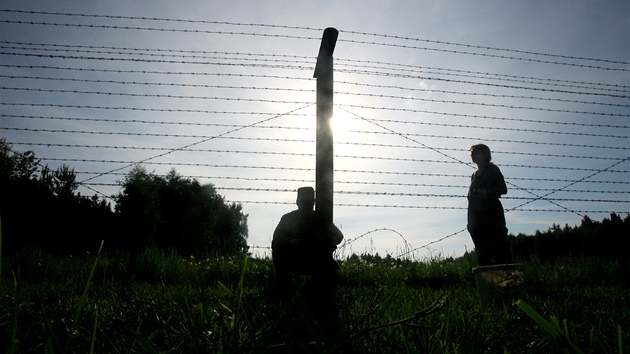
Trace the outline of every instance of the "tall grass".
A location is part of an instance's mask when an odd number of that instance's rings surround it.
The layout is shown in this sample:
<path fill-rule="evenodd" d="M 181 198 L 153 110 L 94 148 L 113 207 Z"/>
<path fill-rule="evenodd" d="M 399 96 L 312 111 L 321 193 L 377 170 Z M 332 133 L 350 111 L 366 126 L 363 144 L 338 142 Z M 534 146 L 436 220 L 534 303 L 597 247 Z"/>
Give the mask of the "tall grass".
<path fill-rule="evenodd" d="M 566 259 L 556 263 L 546 263 L 535 260 L 524 264 L 527 297 L 516 305 L 488 307 L 480 305 L 471 271 L 474 264 L 471 260 L 429 259 L 422 262 L 371 257 L 351 257 L 341 262 L 333 336 L 316 321 L 318 313 L 311 313 L 295 298 L 292 311 L 280 306 L 275 293 L 273 265 L 269 259 L 252 259 L 244 256 L 195 258 L 149 248 L 139 259 L 134 277 L 129 277 L 125 254 L 108 254 L 97 251 L 91 254 L 56 256 L 34 249 L 3 259 L 0 288 L 0 350 L 8 352 L 82 352 L 115 353 L 247 352 L 258 353 L 316 349 L 322 352 L 380 353 L 385 352 L 468 353 L 525 352 L 529 353 L 570 352 L 615 353 L 629 352 L 630 310 L 628 306 L 628 289 L 618 280 L 615 262 L 598 259 Z"/>

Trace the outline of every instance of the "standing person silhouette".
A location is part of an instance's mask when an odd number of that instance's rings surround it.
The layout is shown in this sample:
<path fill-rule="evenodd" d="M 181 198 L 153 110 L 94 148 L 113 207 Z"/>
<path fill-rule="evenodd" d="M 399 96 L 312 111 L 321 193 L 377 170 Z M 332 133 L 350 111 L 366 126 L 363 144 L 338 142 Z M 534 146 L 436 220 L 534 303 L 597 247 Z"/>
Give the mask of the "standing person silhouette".
<path fill-rule="evenodd" d="M 501 195 L 507 194 L 507 187 L 500 169 L 491 162 L 491 152 L 489 147 L 483 144 L 478 144 L 470 147 L 471 158 L 478 168 L 472 175 L 467 198 L 468 198 L 467 228 L 474 243 L 479 266 L 511 263 L 511 257 L 507 241 L 507 230 L 503 207 L 499 199 Z"/>
<path fill-rule="evenodd" d="M 313 209 L 315 201 L 315 190 L 311 187 L 303 187 L 298 189 L 298 194 L 296 202 L 298 209 L 284 215 L 274 231 L 272 243 L 272 257 L 276 274 L 279 292 L 282 298 L 287 299 L 290 291 L 290 273 L 302 275 L 313 275 L 313 286 L 321 294 L 312 294 L 316 296 L 326 297 L 331 296 L 338 274 L 339 267 L 332 254 L 343 238 L 341 231 L 332 223 L 326 224 L 320 221 L 317 214 Z"/>

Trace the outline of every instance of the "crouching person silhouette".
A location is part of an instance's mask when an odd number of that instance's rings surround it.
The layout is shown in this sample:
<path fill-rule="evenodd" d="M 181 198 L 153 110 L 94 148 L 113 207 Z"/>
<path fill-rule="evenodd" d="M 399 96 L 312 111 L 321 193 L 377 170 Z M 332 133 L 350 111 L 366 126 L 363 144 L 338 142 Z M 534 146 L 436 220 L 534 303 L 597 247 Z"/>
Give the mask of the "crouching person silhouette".
<path fill-rule="evenodd" d="M 291 274 L 300 275 L 312 275 L 308 296 L 321 304 L 334 304 L 334 290 L 338 276 L 339 264 L 333 259 L 333 253 L 337 246 L 343 239 L 343 233 L 332 223 L 323 223 L 313 209 L 315 201 L 315 190 L 311 187 L 298 188 L 297 203 L 298 209 L 283 215 L 273 234 L 272 247 L 272 256 L 276 274 L 278 290 L 281 300 L 286 301 L 291 298 Z"/>

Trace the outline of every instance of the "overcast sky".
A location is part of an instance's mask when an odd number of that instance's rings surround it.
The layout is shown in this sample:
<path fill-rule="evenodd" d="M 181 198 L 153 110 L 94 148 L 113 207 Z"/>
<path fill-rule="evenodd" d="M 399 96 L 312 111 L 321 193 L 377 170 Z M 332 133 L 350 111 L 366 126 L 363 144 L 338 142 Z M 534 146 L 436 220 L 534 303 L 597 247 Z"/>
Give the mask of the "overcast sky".
<path fill-rule="evenodd" d="M 458 256 L 474 248 L 466 229 L 466 194 L 473 166 L 467 148 L 476 143 L 488 144 L 508 183 L 509 193 L 503 199 L 509 232 L 531 234 L 555 224 L 578 225 L 585 214 L 598 221 L 615 211 L 625 217 L 630 210 L 630 109 L 630 2 L 626 1 L 245 1 L 7 1 L 0 4 L 0 100 L 2 107 L 0 134 L 19 151 L 32 150 L 51 168 L 65 163 L 77 170 L 83 195 L 111 196 L 121 189 L 116 185 L 136 162 L 161 175 L 172 168 L 182 175 L 215 185 L 226 200 L 240 202 L 249 217 L 249 245 L 268 247 L 279 217 L 293 209 L 297 187 L 315 184 L 315 62 L 324 28 L 333 27 L 340 31 L 334 54 L 335 221 L 349 241 L 339 255 L 365 252 L 398 255 L 414 249 L 413 257 Z"/>

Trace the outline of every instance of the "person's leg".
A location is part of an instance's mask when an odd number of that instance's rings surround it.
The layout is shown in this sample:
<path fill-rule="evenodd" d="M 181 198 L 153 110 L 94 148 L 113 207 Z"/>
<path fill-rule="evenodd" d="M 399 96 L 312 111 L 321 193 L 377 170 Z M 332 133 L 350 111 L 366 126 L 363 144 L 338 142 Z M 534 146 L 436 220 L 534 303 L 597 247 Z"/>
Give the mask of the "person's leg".
<path fill-rule="evenodd" d="M 475 246 L 475 252 L 477 256 L 478 265 L 483 266 L 492 264 L 492 241 L 490 237 L 486 219 L 487 219 L 487 215 L 485 215 L 484 211 L 477 208 L 469 208 L 467 218 L 467 228 Z"/>
<path fill-rule="evenodd" d="M 276 289 L 281 302 L 288 302 L 291 296 L 290 291 L 290 287 L 291 283 L 290 279 L 289 270 L 286 257 L 278 253 L 273 253 L 272 256 L 276 277 Z"/>
<path fill-rule="evenodd" d="M 339 278 L 339 265 L 332 257 L 329 251 L 325 259 L 320 259 L 320 271 L 313 275 L 312 282 L 312 287 L 313 291 L 310 295 L 309 305 L 313 312 L 314 317 L 319 324 L 324 341 L 336 342 L 340 332 L 338 318 L 338 311 L 336 297 L 336 290 Z"/>
<path fill-rule="evenodd" d="M 477 255 L 478 264 L 481 266 L 491 265 L 493 262 L 492 258 L 493 254 L 493 246 L 490 234 L 486 228 L 482 227 L 482 225 L 479 225 L 474 229 L 469 230 L 472 239 L 475 246 L 475 251 Z"/>
<path fill-rule="evenodd" d="M 500 225 L 493 231 L 493 250 L 494 256 L 493 256 L 495 264 L 507 264 L 512 262 L 511 258 L 511 254 L 507 240 L 507 230 L 504 226 Z"/>

